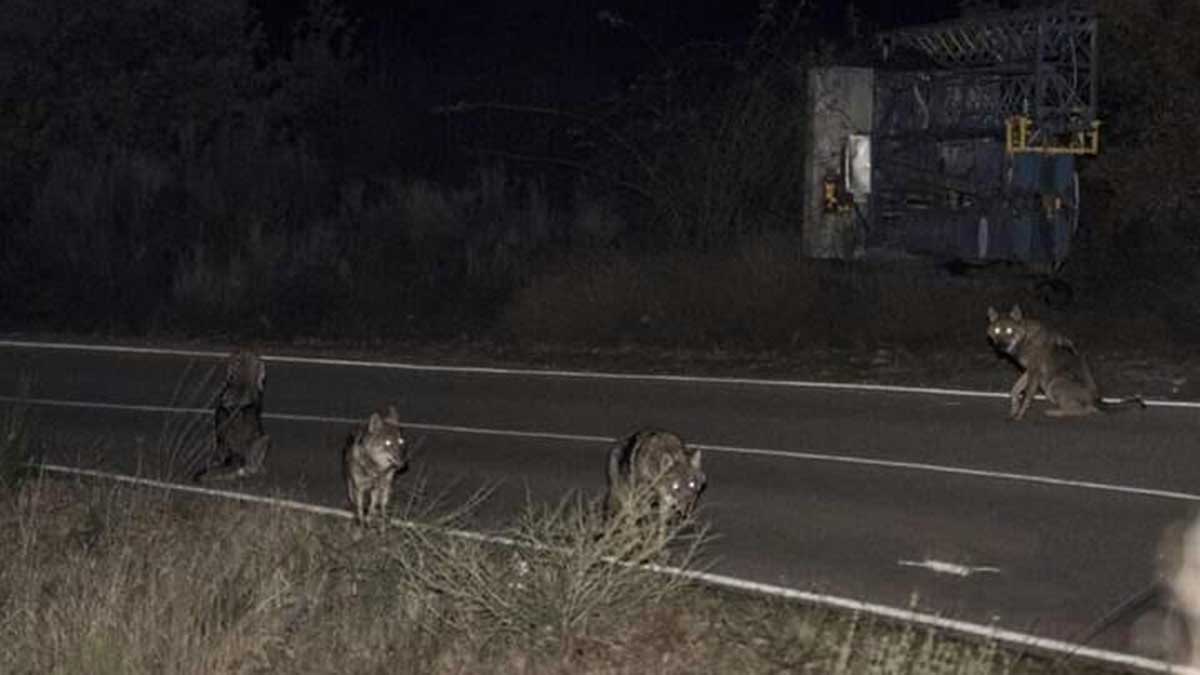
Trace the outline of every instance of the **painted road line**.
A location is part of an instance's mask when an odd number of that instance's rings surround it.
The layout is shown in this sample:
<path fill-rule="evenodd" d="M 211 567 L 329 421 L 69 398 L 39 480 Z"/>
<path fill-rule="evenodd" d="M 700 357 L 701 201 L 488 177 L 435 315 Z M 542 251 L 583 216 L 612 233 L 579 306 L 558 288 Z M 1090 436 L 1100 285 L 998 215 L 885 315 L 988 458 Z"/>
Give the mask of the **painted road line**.
<path fill-rule="evenodd" d="M 761 456 L 802 461 L 825 462 L 961 476 L 1048 486 L 1082 489 L 1137 496 L 1169 499 L 1190 502 L 1200 502 L 1200 494 L 1076 479 L 1008 472 L 928 463 L 881 459 L 870 457 L 806 451 L 793 451 L 696 442 L 688 442 L 690 447 L 722 453 Z M 613 443 L 619 440 L 613 437 L 534 430 L 519 430 L 401 421 L 403 427 L 424 431 L 502 437 L 588 443 Z M 81 401 L 0 396 L 0 403 L 54 407 L 66 407 L 137 412 L 202 415 L 211 414 L 209 409 L 134 404 L 96 403 Z M 362 419 L 336 416 L 276 413 L 263 413 L 265 419 L 313 423 L 360 424 Z"/>
<path fill-rule="evenodd" d="M 921 561 L 903 560 L 896 561 L 899 566 L 919 568 L 928 570 L 938 574 L 944 574 L 962 577 L 967 577 L 981 573 L 1000 574 L 1002 569 L 992 566 L 979 566 L 965 565 L 928 558 Z"/>
<path fill-rule="evenodd" d="M 1137 655 L 1090 647 L 1083 645 L 1000 628 L 996 626 L 951 619 L 919 611 L 747 580 L 732 576 L 654 564 L 645 567 L 654 572 L 688 579 L 714 586 L 860 613 L 905 623 L 939 629 L 1006 644 L 1019 649 L 1035 649 L 1070 657 L 1079 657 L 1114 665 L 1137 668 L 1152 672 L 1177 673 L 1184 675 L 1200 675 L 1200 671 Z M 348 510 L 318 505 L 305 502 L 142 478 L 121 474 L 57 465 L 38 465 L 39 469 L 51 473 L 79 476 L 269 506 L 350 520 L 354 515 Z M 394 524 L 407 527 L 425 527 L 441 531 L 450 536 L 514 547 L 529 548 L 525 543 L 506 537 L 468 530 L 439 528 L 393 519 Z"/>
<path fill-rule="evenodd" d="M 807 380 L 724 377 L 569 370 L 440 365 L 387 361 L 263 354 L 264 361 L 289 364 L 330 366 L 479 375 L 497 375 L 542 378 L 582 379 L 715 385 L 726 386 L 730 385 L 925 395 L 976 398 L 1009 398 L 1007 393 L 964 389 Z M 228 356 L 229 352 L 74 343 L 0 340 L 0 348 L 57 350 L 220 359 Z M 1200 408 L 1200 402 L 1180 401 L 1146 400 L 1147 406 L 1174 408 Z"/>

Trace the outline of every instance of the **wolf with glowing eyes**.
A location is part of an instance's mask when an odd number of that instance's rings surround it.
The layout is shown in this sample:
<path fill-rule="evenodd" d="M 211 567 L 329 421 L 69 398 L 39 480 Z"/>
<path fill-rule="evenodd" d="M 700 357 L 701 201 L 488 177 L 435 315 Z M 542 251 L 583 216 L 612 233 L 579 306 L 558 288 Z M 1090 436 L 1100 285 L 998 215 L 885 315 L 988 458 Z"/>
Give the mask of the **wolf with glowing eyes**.
<path fill-rule="evenodd" d="M 1043 393 L 1054 407 L 1045 411 L 1047 415 L 1056 417 L 1085 415 L 1097 412 L 1107 412 L 1145 406 L 1144 400 L 1136 396 L 1110 402 L 1104 401 L 1085 357 L 1068 337 L 1025 315 L 1019 306 L 1014 305 L 1008 313 L 1002 313 L 989 306 L 987 334 L 989 340 L 998 353 L 1012 361 L 1022 372 L 1010 392 L 1010 419 L 1022 419 L 1038 392 Z"/>
<path fill-rule="evenodd" d="M 677 434 L 657 429 L 642 429 L 624 438 L 609 451 L 607 469 L 608 491 L 605 509 L 610 517 L 629 509 L 640 496 L 648 497 L 646 505 L 655 512 L 661 525 L 682 521 L 692 514 L 707 483 L 707 478 L 701 467 L 701 453 L 699 449 L 688 449 Z"/>
<path fill-rule="evenodd" d="M 365 525 L 374 519 L 382 528 L 387 522 L 387 508 L 395 475 L 407 469 L 409 457 L 407 445 L 396 408 L 390 405 L 386 416 L 376 412 L 372 414 L 364 425 L 348 438 L 343 453 L 343 464 L 348 496 L 354 511 L 356 524 Z"/>

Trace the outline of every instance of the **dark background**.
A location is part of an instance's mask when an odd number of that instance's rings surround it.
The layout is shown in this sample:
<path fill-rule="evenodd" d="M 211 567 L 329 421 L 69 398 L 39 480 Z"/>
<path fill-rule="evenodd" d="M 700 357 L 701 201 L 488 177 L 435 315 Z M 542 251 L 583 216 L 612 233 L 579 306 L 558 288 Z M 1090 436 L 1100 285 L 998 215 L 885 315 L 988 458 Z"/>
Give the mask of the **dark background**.
<path fill-rule="evenodd" d="M 836 264 L 805 259 L 801 253 L 805 68 L 814 64 L 875 64 L 874 31 L 1036 2 L 502 3 L 369 3 L 354 0 L 251 4 L 246 0 L 84 2 L 80 0 L 9 0 L 0 5 L 0 284 L 0 330 L 205 337 L 233 340 L 479 340 L 509 345 L 629 345 L 785 351 L 816 345 L 977 347 L 984 308 L 990 303 L 1039 302 L 1026 279 L 994 284 L 947 277 L 926 262 Z M 1071 307 L 1035 310 L 1067 325 L 1090 344 L 1115 347 L 1188 345 L 1197 334 L 1200 190 L 1189 149 L 1196 147 L 1200 60 L 1194 48 L 1200 5 L 1187 3 L 1100 0 L 1102 154 L 1082 161 L 1083 223 L 1063 275 L 1076 292 Z"/>

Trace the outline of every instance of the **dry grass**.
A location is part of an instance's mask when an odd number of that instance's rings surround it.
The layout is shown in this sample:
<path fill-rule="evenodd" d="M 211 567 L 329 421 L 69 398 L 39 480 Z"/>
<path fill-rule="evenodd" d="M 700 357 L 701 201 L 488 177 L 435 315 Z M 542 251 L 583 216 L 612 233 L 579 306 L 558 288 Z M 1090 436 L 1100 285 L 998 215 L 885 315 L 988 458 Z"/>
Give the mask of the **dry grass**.
<path fill-rule="evenodd" d="M 182 168 L 138 154 L 105 159 L 63 158 L 50 173 L 39 205 L 15 231 L 14 244 L 0 253 L 0 281 L 26 292 L 0 297 L 0 325 L 16 329 L 101 330 L 113 333 L 191 334 L 269 338 L 328 337 L 341 341 L 417 338 L 429 341 L 462 336 L 528 344 L 600 347 L 619 345 L 759 352 L 813 345 L 842 348 L 979 346 L 983 308 L 1020 301 L 1041 309 L 1028 278 L 991 286 L 936 274 L 930 260 L 907 265 L 805 259 L 795 225 L 728 211 L 749 199 L 731 186 L 742 185 L 739 172 L 711 178 L 727 188 L 703 200 L 709 177 L 690 176 L 690 188 L 664 196 L 677 224 L 658 233 L 648 215 L 576 183 L 569 197 L 552 192 L 539 180 L 497 168 L 481 168 L 460 187 L 396 177 L 338 183 L 306 152 L 275 149 L 261 157 L 233 143 L 227 150 L 183 163 Z M 1110 272 L 1121 266 L 1091 263 L 1103 272 L 1075 279 L 1079 300 L 1062 318 L 1075 324 L 1070 332 L 1088 345 L 1156 349 L 1194 342 L 1197 327 L 1189 282 Z M 162 212 L 178 192 L 198 211 Z M 696 209 L 714 216 L 693 228 L 687 214 Z M 279 195 L 280 184 L 305 186 Z M 1165 259 L 1155 270 L 1179 268 Z M 742 225 L 723 231 L 730 217 Z"/>
<path fill-rule="evenodd" d="M 787 343 L 810 310 L 818 294 L 818 278 L 802 260 L 795 240 L 763 238 L 739 249 L 736 254 L 677 252 L 658 254 L 619 252 L 581 255 L 537 279 L 516 294 L 505 316 L 506 328 L 514 337 L 532 342 L 600 345 L 627 342 L 648 344 L 700 346 L 720 342 L 743 342 L 748 346 Z"/>
<path fill-rule="evenodd" d="M 894 345 L 914 349 L 933 344 L 941 346 L 981 345 L 986 306 L 1017 301 L 1037 306 L 1032 290 L 1020 291 L 1018 283 L 987 285 L 951 279 L 927 262 L 908 264 L 837 263 L 804 258 L 799 237 L 777 233 L 751 238 L 733 250 L 706 253 L 691 251 L 585 254 L 538 278 L 516 295 L 505 317 L 508 333 L 530 343 L 600 346 L 627 343 L 651 346 L 761 350 L 813 345 L 847 347 Z"/>
<path fill-rule="evenodd" d="M 2 673 L 235 673 L 239 672 L 584 673 L 1032 673 L 1049 672 L 1047 662 L 1007 652 L 994 643 L 956 640 L 926 628 L 890 624 L 868 617 L 722 591 L 646 568 L 647 561 L 692 570 L 700 568 L 708 529 L 697 520 L 666 524 L 653 515 L 653 489 L 636 490 L 606 517 L 600 500 L 571 494 L 555 504 L 528 503 L 496 538 L 469 534 L 470 516 L 488 496 L 485 489 L 453 509 L 419 477 L 391 514 L 406 524 L 366 530 L 327 515 L 98 482 L 59 480 L 25 470 L 0 483 L 0 658 Z M 0 412 L 6 442 L 0 445 L 0 465 L 19 465 L 42 440 L 28 408 L 10 407 Z M 163 440 L 187 446 L 188 433 L 164 431 Z"/>
<path fill-rule="evenodd" d="M 992 644 L 958 642 L 923 628 L 889 626 L 866 618 L 712 590 L 630 565 L 610 565 L 612 557 L 668 559 L 686 566 L 696 550 L 685 543 L 669 549 L 650 543 L 639 550 L 628 536 L 598 522 L 594 505 L 574 497 L 552 507 L 529 507 L 507 533 L 524 544 L 520 549 L 451 536 L 439 529 L 401 528 L 357 535 L 348 522 L 284 510 L 103 485 L 36 479 L 0 491 L 0 641 L 0 673 L 232 673 L 236 672 L 587 673 L 1015 673 L 1048 672 L 1043 663 L 1006 652 Z"/>
<path fill-rule="evenodd" d="M 14 489 L 31 473 L 27 463 L 34 459 L 36 438 L 34 431 L 36 420 L 32 407 L 27 404 L 13 404 L 0 407 L 0 489 Z M 32 387 L 32 376 L 20 375 L 18 392 L 21 397 L 28 397 Z"/>

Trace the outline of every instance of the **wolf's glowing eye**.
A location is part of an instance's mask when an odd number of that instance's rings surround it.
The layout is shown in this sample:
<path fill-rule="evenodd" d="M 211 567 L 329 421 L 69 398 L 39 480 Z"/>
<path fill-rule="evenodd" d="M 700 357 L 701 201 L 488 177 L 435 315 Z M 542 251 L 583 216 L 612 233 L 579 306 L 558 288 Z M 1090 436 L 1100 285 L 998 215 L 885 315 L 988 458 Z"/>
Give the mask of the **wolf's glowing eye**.
<path fill-rule="evenodd" d="M 681 486 L 679 481 L 674 481 L 671 486 L 671 490 L 677 491 L 679 490 Z"/>
<path fill-rule="evenodd" d="M 1004 334 L 1011 334 L 1013 333 L 1013 329 L 1010 327 L 1006 327 L 1004 332 L 1006 333 Z"/>

